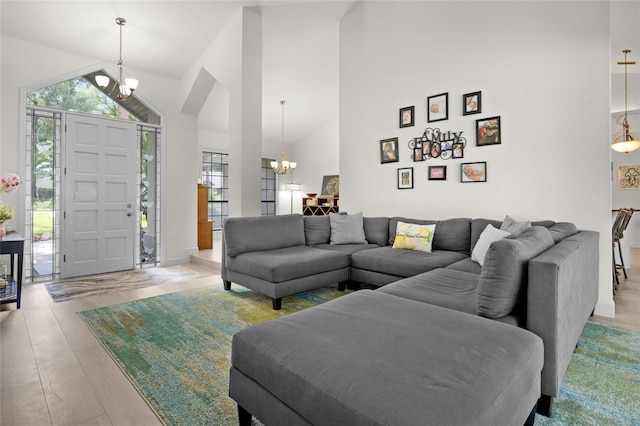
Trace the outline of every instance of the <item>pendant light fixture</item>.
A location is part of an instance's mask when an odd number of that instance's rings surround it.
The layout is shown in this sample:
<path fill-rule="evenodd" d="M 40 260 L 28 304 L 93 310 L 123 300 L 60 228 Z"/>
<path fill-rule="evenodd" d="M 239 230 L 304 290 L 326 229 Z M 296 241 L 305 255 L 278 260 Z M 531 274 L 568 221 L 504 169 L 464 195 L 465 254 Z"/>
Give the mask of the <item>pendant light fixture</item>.
<path fill-rule="evenodd" d="M 285 160 L 285 154 L 283 149 L 280 153 L 280 163 L 276 160 L 270 162 L 271 167 L 276 174 L 281 175 L 292 173 L 296 167 L 297 163 Z M 280 102 L 282 110 L 282 143 L 284 146 L 284 109 L 285 101 L 281 100 Z"/>
<path fill-rule="evenodd" d="M 611 145 L 611 148 L 616 151 L 624 153 L 628 153 L 640 148 L 640 141 L 636 139 L 634 133 L 630 133 L 630 127 L 628 123 L 627 114 L 627 70 L 627 65 L 635 65 L 636 61 L 628 61 L 627 56 L 631 51 L 626 48 L 623 52 L 625 56 L 625 60 L 622 62 L 617 62 L 618 65 L 624 65 L 625 69 L 624 76 L 625 107 L 622 123 L 621 122 L 622 130 L 622 135 L 614 140 Z"/>
<path fill-rule="evenodd" d="M 123 100 L 130 96 L 138 86 L 138 80 L 131 78 L 124 79 L 124 66 L 122 58 L 122 27 L 126 24 L 126 20 L 124 18 L 118 17 L 115 21 L 120 28 L 120 32 L 119 59 L 117 63 L 118 69 L 118 80 L 114 83 L 118 88 L 117 98 Z M 99 75 L 95 77 L 97 85 L 104 91 L 110 83 L 110 77 L 103 75 Z"/>

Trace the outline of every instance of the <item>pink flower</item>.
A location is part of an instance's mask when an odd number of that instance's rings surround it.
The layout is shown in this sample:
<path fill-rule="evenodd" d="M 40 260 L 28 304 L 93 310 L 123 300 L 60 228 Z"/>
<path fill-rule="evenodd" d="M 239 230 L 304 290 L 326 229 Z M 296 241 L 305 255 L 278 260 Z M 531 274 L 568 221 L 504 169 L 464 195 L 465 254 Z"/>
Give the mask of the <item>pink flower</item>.
<path fill-rule="evenodd" d="M 20 180 L 19 176 L 13 173 L 6 173 L 0 180 L 0 192 L 4 192 L 9 193 L 14 192 L 20 184 Z"/>

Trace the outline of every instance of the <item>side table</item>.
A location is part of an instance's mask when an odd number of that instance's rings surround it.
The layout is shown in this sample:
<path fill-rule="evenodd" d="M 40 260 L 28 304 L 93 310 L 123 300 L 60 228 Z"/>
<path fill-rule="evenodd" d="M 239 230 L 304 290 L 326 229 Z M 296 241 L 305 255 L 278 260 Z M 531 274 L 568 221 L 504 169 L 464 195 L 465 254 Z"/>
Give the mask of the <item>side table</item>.
<path fill-rule="evenodd" d="M 13 303 L 17 303 L 17 309 L 20 309 L 23 271 L 24 238 L 18 234 L 12 233 L 0 238 L 0 255 L 6 254 L 10 255 L 10 276 L 6 276 L 7 284 L 3 290 L 0 290 L 0 304 Z M 17 271 L 16 268 L 16 260 L 17 262 Z"/>

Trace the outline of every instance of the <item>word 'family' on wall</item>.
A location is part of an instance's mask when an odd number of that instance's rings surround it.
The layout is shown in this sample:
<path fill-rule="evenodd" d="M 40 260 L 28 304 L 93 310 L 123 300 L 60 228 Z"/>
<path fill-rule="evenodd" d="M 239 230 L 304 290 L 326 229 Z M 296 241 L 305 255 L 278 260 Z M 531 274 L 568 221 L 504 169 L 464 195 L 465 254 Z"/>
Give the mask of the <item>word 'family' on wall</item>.
<path fill-rule="evenodd" d="M 452 158 L 464 158 L 464 149 L 466 145 L 466 138 L 462 136 L 463 131 L 456 132 L 448 131 L 444 132 L 437 128 L 426 128 L 422 136 L 413 139 L 409 141 L 409 147 L 412 152 L 411 158 L 415 161 L 422 161 L 434 158 L 439 158 L 444 160 Z"/>

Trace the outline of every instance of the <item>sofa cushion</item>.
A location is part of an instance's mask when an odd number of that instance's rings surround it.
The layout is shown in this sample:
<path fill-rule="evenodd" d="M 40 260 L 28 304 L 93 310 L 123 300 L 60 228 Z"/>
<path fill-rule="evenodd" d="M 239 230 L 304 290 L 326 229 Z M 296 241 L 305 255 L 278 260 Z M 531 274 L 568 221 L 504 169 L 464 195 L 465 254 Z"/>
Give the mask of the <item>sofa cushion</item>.
<path fill-rule="evenodd" d="M 365 237 L 363 220 L 363 216 L 361 212 L 350 215 L 343 215 L 332 213 L 329 214 L 330 225 L 331 229 L 330 240 L 330 244 L 367 244 Z"/>
<path fill-rule="evenodd" d="M 480 236 L 472 252 L 471 257 L 472 260 L 477 262 L 479 265 L 483 266 L 485 258 L 486 253 L 493 242 L 498 241 L 507 237 L 511 235 L 509 232 L 497 229 L 490 224 L 488 224 L 485 229 Z"/>
<path fill-rule="evenodd" d="M 331 230 L 329 217 L 325 215 L 319 216 L 304 216 L 304 228 L 305 240 L 307 245 L 328 244 L 330 240 Z"/>
<path fill-rule="evenodd" d="M 438 250 L 455 251 L 469 255 L 471 224 L 471 219 L 465 218 L 455 218 L 438 221 L 432 220 L 425 220 L 397 217 L 391 217 L 389 224 L 389 240 L 388 244 L 392 245 L 395 238 L 396 227 L 398 222 L 424 224 L 426 225 L 433 224 L 437 225 L 437 231 L 434 235 L 432 250 Z"/>
<path fill-rule="evenodd" d="M 243 253 L 254 252 L 305 245 L 305 240 L 303 216 L 299 214 L 288 215 L 245 217 L 231 217 L 226 219 L 223 230 L 226 250 L 226 255 L 231 258 Z"/>
<path fill-rule="evenodd" d="M 499 318 L 509 314 L 513 311 L 519 299 L 527 288 L 527 267 L 530 260 L 554 245 L 550 232 L 547 228 L 539 226 L 532 226 L 515 239 L 507 238 L 493 242 L 486 254 L 478 287 L 478 314 L 490 318 Z"/>
<path fill-rule="evenodd" d="M 499 229 L 510 233 L 513 238 L 519 235 L 527 228 L 531 226 L 531 221 L 523 221 L 521 222 L 517 221 L 508 215 L 507 214 Z"/>
<path fill-rule="evenodd" d="M 379 248 L 380 246 L 376 244 L 347 244 L 333 245 L 326 243 L 328 244 L 320 244 L 313 246 L 316 248 L 336 251 L 350 255 L 356 252 L 369 249 Z"/>
<path fill-rule="evenodd" d="M 364 217 L 363 221 L 365 236 L 366 240 L 371 244 L 376 244 L 380 246 L 384 246 L 388 245 L 389 231 L 389 217 Z"/>
<path fill-rule="evenodd" d="M 396 234 L 393 244 L 393 248 L 400 249 L 404 249 L 421 251 L 429 253 L 432 251 L 432 243 L 436 224 L 426 225 L 413 224 L 398 221 L 397 225 Z"/>
<path fill-rule="evenodd" d="M 468 257 L 445 267 L 448 269 L 453 269 L 465 272 L 473 273 L 479 276 L 481 272 L 482 268 L 478 263 L 474 261 L 469 257 Z"/>
<path fill-rule="evenodd" d="M 302 245 L 301 246 L 245 253 L 229 259 L 227 266 L 229 270 L 243 273 L 267 281 L 275 283 L 281 282 L 340 269 L 348 267 L 348 255 L 337 251 L 325 250 Z"/>
<path fill-rule="evenodd" d="M 400 297 L 431 304 L 475 315 L 477 311 L 477 289 L 480 275 L 472 273 L 449 269 L 440 268 L 394 282 L 375 290 Z"/>
<path fill-rule="evenodd" d="M 450 251 L 435 250 L 431 253 L 427 253 L 409 250 L 400 250 L 394 249 L 390 246 L 386 246 L 379 248 L 359 251 L 353 254 L 351 258 L 351 264 L 352 268 L 375 272 L 400 277 L 409 277 L 438 268 L 447 266 L 467 257 L 464 254 Z"/>
<path fill-rule="evenodd" d="M 562 240 L 573 235 L 577 234 L 578 231 L 576 225 L 572 223 L 560 222 L 555 224 L 548 228 L 555 243 L 557 243 Z"/>

